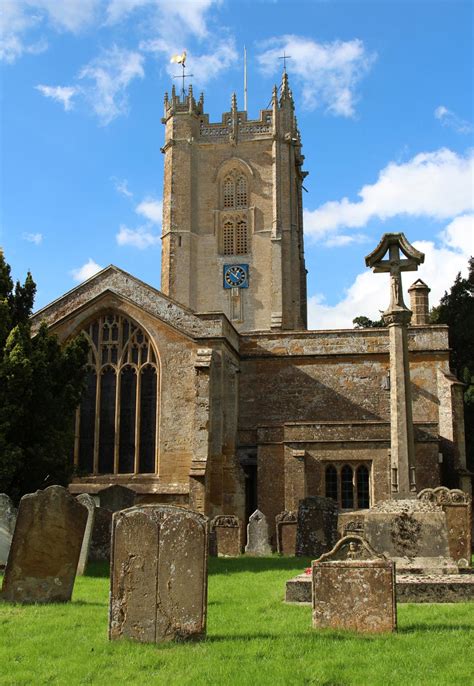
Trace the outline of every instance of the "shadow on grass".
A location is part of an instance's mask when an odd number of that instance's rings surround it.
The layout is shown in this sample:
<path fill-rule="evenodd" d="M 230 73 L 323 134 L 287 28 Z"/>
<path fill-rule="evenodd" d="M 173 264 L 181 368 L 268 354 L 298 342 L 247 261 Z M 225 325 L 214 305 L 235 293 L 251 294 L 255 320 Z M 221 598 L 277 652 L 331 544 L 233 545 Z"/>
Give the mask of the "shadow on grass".
<path fill-rule="evenodd" d="M 234 558 L 209 558 L 209 574 L 214 575 L 247 572 L 256 573 L 270 571 L 288 570 L 292 572 L 296 569 L 302 571 L 311 565 L 311 559 L 304 557 L 281 557 L 277 556 L 261 557 L 248 557 L 242 556 Z"/>
<path fill-rule="evenodd" d="M 98 607 L 103 608 L 108 606 L 107 600 L 101 603 L 99 602 L 94 602 L 82 600 L 73 600 L 71 604 L 75 606 L 94 607 Z"/>
<path fill-rule="evenodd" d="M 435 619 L 434 621 L 415 623 L 405 627 L 398 627 L 398 634 L 427 633 L 431 633 L 439 631 L 455 632 L 460 631 L 472 631 L 473 627 L 472 624 L 455 624 L 437 623 Z"/>
<path fill-rule="evenodd" d="M 87 565 L 86 571 L 84 576 L 90 577 L 105 578 L 109 578 L 109 564 L 106 562 L 89 562 Z"/>

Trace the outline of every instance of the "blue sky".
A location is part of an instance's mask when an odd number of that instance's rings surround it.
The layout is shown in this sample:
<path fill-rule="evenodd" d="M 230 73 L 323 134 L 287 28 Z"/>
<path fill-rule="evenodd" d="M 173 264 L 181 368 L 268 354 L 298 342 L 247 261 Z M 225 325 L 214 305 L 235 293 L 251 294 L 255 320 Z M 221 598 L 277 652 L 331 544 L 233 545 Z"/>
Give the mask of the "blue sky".
<path fill-rule="evenodd" d="M 270 102 L 272 84 L 280 82 L 282 50 L 289 54 L 288 70 L 306 157 L 305 230 L 310 322 L 311 328 L 351 327 L 352 318 L 363 313 L 374 318 L 388 303 L 386 277 L 372 274 L 364 268 L 364 256 L 373 249 L 384 231 L 402 231 L 427 257 L 419 273 L 404 275 L 406 287 L 419 276 L 429 284 L 434 305 L 460 270 L 467 273 L 467 258 L 474 253 L 473 191 L 473 3 L 451 0 L 283 2 L 220 0 L 2 0 L 1 115 L 0 243 L 17 279 L 30 268 L 38 285 L 37 309 L 56 298 L 101 267 L 113 263 L 159 288 L 163 127 L 161 123 L 163 96 L 179 67 L 168 62 L 171 55 L 186 49 L 195 93 L 205 92 L 205 108 L 214 122 L 230 107 L 231 92 L 235 90 L 242 109 L 242 47 L 247 46 L 249 81 L 248 115 L 253 118 Z"/>

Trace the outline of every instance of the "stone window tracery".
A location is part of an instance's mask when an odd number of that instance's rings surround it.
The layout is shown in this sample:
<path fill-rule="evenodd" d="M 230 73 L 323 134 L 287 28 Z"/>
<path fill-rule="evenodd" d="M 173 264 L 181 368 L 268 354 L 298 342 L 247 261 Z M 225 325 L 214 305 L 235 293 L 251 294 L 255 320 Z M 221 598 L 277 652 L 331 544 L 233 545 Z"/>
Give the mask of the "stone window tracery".
<path fill-rule="evenodd" d="M 249 253 L 248 208 L 248 187 L 247 178 L 239 171 L 233 170 L 224 177 L 221 188 L 221 209 L 222 207 L 220 226 L 220 252 L 225 255 L 241 255 Z"/>
<path fill-rule="evenodd" d="M 117 474 L 156 473 L 156 446 L 158 411 L 158 389 L 159 367 L 157 357 L 146 334 L 135 322 L 119 314 L 105 314 L 87 325 L 83 331 L 89 342 L 89 351 L 85 393 L 76 417 L 76 441 L 74 457 L 75 464 L 81 474 Z"/>
<path fill-rule="evenodd" d="M 326 497 L 334 499 L 338 504 L 341 509 L 364 509 L 370 507 L 370 467 L 365 464 L 333 463 L 325 467 L 325 493 Z"/>

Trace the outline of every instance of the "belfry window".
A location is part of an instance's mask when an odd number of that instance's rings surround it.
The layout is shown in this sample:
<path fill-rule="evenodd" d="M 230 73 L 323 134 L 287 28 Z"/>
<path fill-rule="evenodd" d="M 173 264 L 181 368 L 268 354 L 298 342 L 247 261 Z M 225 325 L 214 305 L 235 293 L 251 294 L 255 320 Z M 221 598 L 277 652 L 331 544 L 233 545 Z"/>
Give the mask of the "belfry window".
<path fill-rule="evenodd" d="M 221 192 L 222 198 L 221 208 L 222 208 L 220 227 L 220 252 L 225 255 L 243 255 L 249 252 L 248 210 L 248 192 L 247 179 L 243 175 L 236 172 L 232 172 L 223 179 Z"/>
<path fill-rule="evenodd" d="M 362 509 L 370 507 L 370 497 L 369 466 L 365 464 L 346 464 L 333 463 L 325 467 L 325 496 L 336 501 L 341 509 Z"/>
<path fill-rule="evenodd" d="M 158 411 L 158 379 L 159 369 L 156 355 L 148 338 L 139 326 L 127 318 L 117 314 L 107 314 L 90 323 L 83 331 L 89 342 L 89 352 L 85 391 L 81 405 L 77 412 L 76 427 L 75 464 L 80 474 L 113 474 L 156 473 L 156 446 Z"/>

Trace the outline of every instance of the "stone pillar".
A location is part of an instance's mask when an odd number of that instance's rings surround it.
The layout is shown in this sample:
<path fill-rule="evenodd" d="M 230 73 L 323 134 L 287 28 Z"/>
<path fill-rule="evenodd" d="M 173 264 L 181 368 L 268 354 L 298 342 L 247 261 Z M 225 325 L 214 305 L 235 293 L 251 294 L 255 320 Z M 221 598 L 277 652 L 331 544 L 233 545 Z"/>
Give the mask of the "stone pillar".
<path fill-rule="evenodd" d="M 208 505 L 207 464 L 209 454 L 210 442 L 209 437 L 211 408 L 210 389 L 210 377 L 212 358 L 212 348 L 199 348 L 196 353 L 195 368 L 196 372 L 195 385 L 196 399 L 194 413 L 194 444 L 193 457 L 189 474 L 190 492 L 189 504 L 191 508 L 199 512 L 206 513 Z"/>
<path fill-rule="evenodd" d="M 305 459 L 306 451 L 293 449 L 289 448 L 285 446 L 285 501 L 285 510 L 293 511 L 298 509 L 299 502 L 306 497 L 306 486 Z"/>
<path fill-rule="evenodd" d="M 410 297 L 410 308 L 413 314 L 411 325 L 416 326 L 425 325 L 429 325 L 429 295 L 430 289 L 421 279 L 417 279 L 408 290 Z"/>
<path fill-rule="evenodd" d="M 391 488 L 393 497 L 406 498 L 411 492 L 416 491 L 414 435 L 412 412 L 412 404 L 408 349 L 407 329 L 412 313 L 408 310 L 385 312 L 383 317 L 389 329 L 390 371 L 390 406 L 391 428 Z"/>

